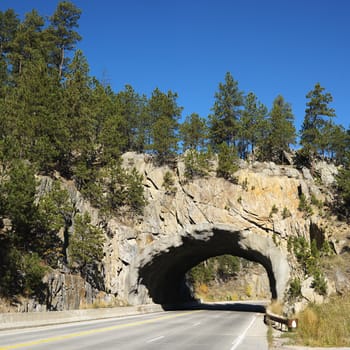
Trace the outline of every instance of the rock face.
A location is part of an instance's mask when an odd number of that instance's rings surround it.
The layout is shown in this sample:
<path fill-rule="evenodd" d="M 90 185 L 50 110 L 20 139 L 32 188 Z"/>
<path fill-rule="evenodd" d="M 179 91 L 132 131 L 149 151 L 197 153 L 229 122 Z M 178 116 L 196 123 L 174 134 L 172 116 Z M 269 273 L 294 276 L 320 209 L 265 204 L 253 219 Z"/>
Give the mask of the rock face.
<path fill-rule="evenodd" d="M 142 220 L 131 227 L 120 223 L 114 219 L 106 223 L 110 238 L 104 263 L 106 290 L 131 304 L 150 302 L 167 303 L 186 299 L 190 296 L 184 280 L 184 274 L 192 267 L 207 258 L 223 254 L 233 254 L 261 263 L 265 268 L 269 277 L 271 293 L 273 297 L 282 299 L 285 294 L 293 265 L 293 260 L 287 250 L 287 241 L 289 236 L 303 236 L 310 240 L 310 219 L 306 219 L 298 209 L 301 192 L 309 199 L 313 182 L 306 171 L 299 171 L 290 166 L 281 167 L 271 163 L 243 163 L 237 174 L 238 184 L 233 184 L 223 179 L 212 176 L 187 182 L 184 175 L 184 165 L 180 162 L 175 169 L 154 166 L 147 156 L 128 153 L 123 156 L 124 166 L 135 167 L 144 177 L 145 191 L 148 203 Z M 173 193 L 169 194 L 163 186 L 165 172 L 170 172 L 175 180 Z M 317 193 L 321 200 L 325 199 L 321 193 Z"/>
<path fill-rule="evenodd" d="M 185 273 L 200 262 L 211 257 L 224 254 L 232 254 L 260 263 L 266 270 L 269 280 L 272 298 L 283 299 L 286 293 L 289 281 L 295 274 L 296 259 L 287 250 L 288 237 L 303 236 L 308 240 L 312 237 L 323 241 L 324 230 L 318 228 L 320 224 L 317 217 L 307 217 L 298 210 L 301 193 L 308 199 L 312 195 L 321 201 L 327 200 L 327 194 L 322 193 L 314 183 L 310 174 L 306 169 L 299 171 L 291 166 L 278 166 L 273 163 L 242 163 L 237 175 L 238 182 L 234 184 L 223 179 L 212 176 L 186 181 L 184 174 L 184 164 L 179 162 L 175 169 L 154 166 L 147 155 L 128 153 L 123 156 L 124 167 L 135 167 L 143 176 L 147 203 L 142 220 L 130 222 L 121 218 L 112 218 L 107 221 L 100 219 L 97 210 L 84 201 L 71 183 L 65 183 L 77 212 L 89 211 L 93 223 L 104 228 L 107 240 L 102 268 L 105 294 L 131 304 L 154 302 L 166 304 L 189 299 L 191 295 L 185 280 Z M 57 309 L 76 307 L 81 304 L 76 295 L 71 302 L 67 292 L 65 297 L 62 293 L 62 303 L 57 302 Z M 174 179 L 174 190 L 170 193 L 162 186 L 165 172 L 170 172 Z M 86 285 L 85 299 L 94 300 L 96 293 Z M 327 172 L 323 166 L 325 181 L 330 182 L 333 172 Z"/>

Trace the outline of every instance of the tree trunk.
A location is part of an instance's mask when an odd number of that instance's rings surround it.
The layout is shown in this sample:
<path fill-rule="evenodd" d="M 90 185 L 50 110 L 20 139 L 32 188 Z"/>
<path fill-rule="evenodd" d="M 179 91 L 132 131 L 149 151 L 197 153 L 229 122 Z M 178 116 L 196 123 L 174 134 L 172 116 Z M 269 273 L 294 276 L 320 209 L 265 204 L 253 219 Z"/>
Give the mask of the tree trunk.
<path fill-rule="evenodd" d="M 64 49 L 62 46 L 61 51 L 61 61 L 59 67 L 59 78 L 63 77 L 62 76 L 63 67 L 64 61 L 65 51 L 64 53 Z"/>

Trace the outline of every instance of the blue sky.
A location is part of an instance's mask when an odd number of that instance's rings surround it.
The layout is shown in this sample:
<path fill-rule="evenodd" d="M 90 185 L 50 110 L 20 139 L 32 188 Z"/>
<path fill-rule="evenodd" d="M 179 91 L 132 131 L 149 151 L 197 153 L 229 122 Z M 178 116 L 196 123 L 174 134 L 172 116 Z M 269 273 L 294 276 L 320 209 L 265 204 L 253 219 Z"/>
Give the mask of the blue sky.
<path fill-rule="evenodd" d="M 306 100 L 305 95 L 318 81 L 333 95 L 334 101 L 332 105 L 337 114 L 336 122 L 348 128 L 350 124 L 350 90 L 348 86 L 350 79 L 350 1 L 345 0 L 146 0 L 72 0 L 83 11 L 80 21 L 79 32 L 83 38 L 78 47 L 82 49 L 89 62 L 91 74 L 110 83 L 115 91 L 122 90 L 125 84 L 131 84 L 137 92 L 149 95 L 157 87 L 164 91 L 171 90 L 179 95 L 178 104 L 184 107 L 183 116 L 196 112 L 205 117 L 209 114 L 219 82 L 224 81 L 225 73 L 229 71 L 245 93 L 252 91 L 270 109 L 274 98 L 280 93 L 292 106 L 298 130 L 303 120 Z M 21 16 L 35 7 L 41 15 L 52 15 L 59 0 L 0 0 L 0 11 L 11 7 Z"/>

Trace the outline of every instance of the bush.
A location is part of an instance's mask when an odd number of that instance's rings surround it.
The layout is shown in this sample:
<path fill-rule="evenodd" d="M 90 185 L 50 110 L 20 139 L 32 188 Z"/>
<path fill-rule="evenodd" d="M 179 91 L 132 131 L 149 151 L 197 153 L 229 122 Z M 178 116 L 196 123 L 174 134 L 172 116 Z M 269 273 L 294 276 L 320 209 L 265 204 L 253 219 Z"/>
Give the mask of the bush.
<path fill-rule="evenodd" d="M 212 156 L 210 150 L 206 152 L 199 152 L 195 150 L 187 150 L 184 160 L 185 166 L 185 176 L 187 180 L 191 180 L 197 177 L 203 177 L 208 175 L 210 170 L 210 163 Z"/>
<path fill-rule="evenodd" d="M 324 205 L 323 201 L 317 199 L 315 195 L 313 193 L 311 196 L 311 204 L 315 206 L 320 210 L 322 209 Z"/>
<path fill-rule="evenodd" d="M 299 203 L 298 210 L 304 212 L 307 217 L 312 215 L 313 213 L 312 207 L 311 207 L 306 198 L 304 194 L 301 194 L 299 198 Z"/>
<path fill-rule="evenodd" d="M 313 281 L 312 286 L 316 292 L 320 294 L 321 295 L 327 295 L 327 282 L 324 275 L 321 271 L 317 269 L 314 273 L 313 276 Z"/>
<path fill-rule="evenodd" d="M 30 295 L 34 294 L 38 295 L 42 292 L 43 288 L 43 284 L 42 280 L 46 273 L 48 269 L 46 265 L 42 261 L 37 253 L 27 253 L 29 254 L 24 254 L 22 258 L 21 269 L 23 273 L 23 290 L 25 295 Z"/>
<path fill-rule="evenodd" d="M 85 272 L 86 267 L 89 265 L 95 265 L 102 261 L 103 255 L 103 247 L 105 239 L 101 229 L 92 225 L 90 217 L 87 212 L 83 215 L 75 215 L 74 231 L 70 238 L 68 247 L 70 266 L 74 268 L 77 267 L 80 271 Z"/>
<path fill-rule="evenodd" d="M 218 161 L 218 167 L 216 171 L 218 177 L 223 177 L 223 178 L 232 182 L 238 182 L 234 174 L 238 169 L 237 161 L 238 157 L 237 150 L 233 147 L 228 146 L 227 143 L 222 143 L 219 148 Z"/>
<path fill-rule="evenodd" d="M 271 218 L 273 214 L 277 214 L 278 213 L 278 209 L 276 205 L 274 204 L 271 209 L 269 216 Z"/>
<path fill-rule="evenodd" d="M 327 295 L 327 283 L 324 275 L 320 267 L 320 262 L 321 252 L 318 250 L 317 245 L 315 240 L 311 241 L 311 246 L 304 237 L 298 237 L 293 239 L 291 244 L 293 248 L 294 253 L 298 261 L 301 265 L 305 273 L 313 277 L 313 281 L 312 286 L 315 290 L 315 291 L 321 295 Z M 290 244 L 288 244 L 288 249 L 290 248 Z"/>
<path fill-rule="evenodd" d="M 166 194 L 173 195 L 175 195 L 177 190 L 178 189 L 174 186 L 175 182 L 173 175 L 170 171 L 167 171 L 164 175 L 163 182 L 162 186 L 163 186 L 166 192 Z"/>
<path fill-rule="evenodd" d="M 282 212 L 282 218 L 285 219 L 291 216 L 291 213 L 288 208 L 284 207 L 283 211 Z"/>
<path fill-rule="evenodd" d="M 301 282 L 299 278 L 294 278 L 291 282 L 290 284 L 289 293 L 288 293 L 292 299 L 295 299 L 301 296 Z"/>

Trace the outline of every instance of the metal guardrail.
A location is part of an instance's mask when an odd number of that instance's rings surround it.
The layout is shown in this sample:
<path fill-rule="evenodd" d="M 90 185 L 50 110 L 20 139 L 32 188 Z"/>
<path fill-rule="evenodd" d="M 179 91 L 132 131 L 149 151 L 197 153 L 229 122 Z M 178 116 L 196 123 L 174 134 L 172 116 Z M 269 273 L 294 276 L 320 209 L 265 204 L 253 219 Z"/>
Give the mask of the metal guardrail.
<path fill-rule="evenodd" d="M 281 331 L 285 330 L 290 331 L 291 331 L 295 330 L 298 326 L 298 319 L 296 318 L 289 318 L 277 315 L 267 312 L 266 313 L 264 317 L 264 322 L 269 325 L 276 326 L 276 324 L 278 324 Z"/>

